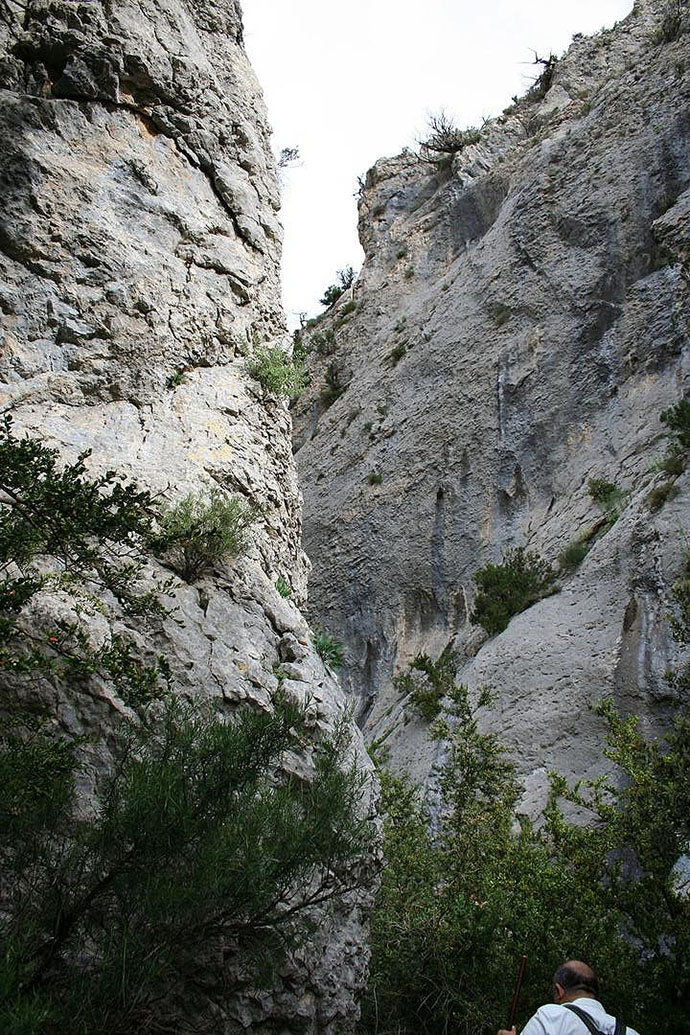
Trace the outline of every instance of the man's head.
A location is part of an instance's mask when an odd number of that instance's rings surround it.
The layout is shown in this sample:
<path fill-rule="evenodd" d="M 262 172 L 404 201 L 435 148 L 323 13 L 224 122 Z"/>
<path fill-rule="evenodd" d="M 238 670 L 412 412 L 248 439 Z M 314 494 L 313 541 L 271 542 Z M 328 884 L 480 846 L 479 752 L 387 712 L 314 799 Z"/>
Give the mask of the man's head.
<path fill-rule="evenodd" d="M 594 971 L 584 962 L 573 960 L 558 968 L 553 977 L 553 995 L 556 1003 L 564 1003 L 583 996 L 597 998 L 599 993 L 599 985 Z"/>

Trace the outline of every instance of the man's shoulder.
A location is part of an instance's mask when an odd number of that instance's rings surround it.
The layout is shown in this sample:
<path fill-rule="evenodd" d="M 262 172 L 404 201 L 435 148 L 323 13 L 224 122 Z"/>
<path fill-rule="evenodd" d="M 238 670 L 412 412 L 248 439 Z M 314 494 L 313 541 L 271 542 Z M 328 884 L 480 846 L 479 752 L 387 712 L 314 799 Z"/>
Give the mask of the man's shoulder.
<path fill-rule="evenodd" d="M 537 1010 L 523 1030 L 523 1035 L 559 1035 L 568 1030 L 564 1027 L 570 1017 L 574 1019 L 574 1015 L 555 1004 L 546 1004 Z"/>
<path fill-rule="evenodd" d="M 578 1020 L 575 1013 L 558 1004 L 546 1004 L 537 1010 L 524 1029 L 522 1035 L 570 1035 L 575 1033 L 582 1035 L 582 1022 Z M 576 1000 L 574 1005 L 588 1013 L 594 1022 L 600 1026 L 604 1032 L 612 1031 L 615 1024 L 615 1019 L 609 1015 L 599 1001 L 588 997 Z M 627 1035 L 639 1035 L 632 1028 L 627 1027 Z"/>

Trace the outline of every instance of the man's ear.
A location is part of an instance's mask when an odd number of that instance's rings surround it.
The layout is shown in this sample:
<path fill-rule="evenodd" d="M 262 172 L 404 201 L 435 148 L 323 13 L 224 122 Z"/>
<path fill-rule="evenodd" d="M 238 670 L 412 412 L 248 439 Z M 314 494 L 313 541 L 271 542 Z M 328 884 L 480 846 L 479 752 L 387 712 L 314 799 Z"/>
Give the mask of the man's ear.
<path fill-rule="evenodd" d="M 557 1004 L 561 1002 L 565 995 L 565 989 L 559 983 L 555 983 L 554 988 L 554 999 Z"/>

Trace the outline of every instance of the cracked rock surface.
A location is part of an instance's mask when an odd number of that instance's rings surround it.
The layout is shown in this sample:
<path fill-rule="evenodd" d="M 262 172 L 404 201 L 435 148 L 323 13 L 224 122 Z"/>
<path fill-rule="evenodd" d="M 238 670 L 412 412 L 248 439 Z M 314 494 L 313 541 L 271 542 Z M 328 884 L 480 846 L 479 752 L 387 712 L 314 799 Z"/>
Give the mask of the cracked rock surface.
<path fill-rule="evenodd" d="M 345 683 L 356 697 L 366 736 L 388 747 L 392 764 L 424 780 L 435 758 L 425 725 L 400 698 L 391 681 L 420 650 L 436 657 L 449 642 L 459 654 L 459 678 L 473 688 L 488 683 L 498 692 L 498 708 L 483 721 L 501 731 L 524 776 L 528 808 L 542 804 L 548 768 L 581 777 L 604 765 L 601 724 L 588 713 L 589 702 L 610 694 L 625 712 L 640 712 L 648 729 L 658 729 L 676 702 L 663 673 L 678 657 L 667 623 L 671 586 L 680 573 L 688 515 L 687 474 L 676 480 L 668 503 L 653 511 L 647 497 L 665 478 L 653 467 L 667 444 L 658 414 L 688 392 L 688 273 L 690 174 L 690 34 L 664 39 L 665 2 L 644 0 L 624 22 L 591 38 L 576 37 L 551 79 L 481 129 L 480 138 L 436 168 L 408 153 L 378 161 L 368 173 L 360 195 L 359 232 L 367 260 L 354 287 L 307 333 L 314 386 L 295 411 L 295 443 L 305 506 L 305 545 L 313 565 L 309 595 L 324 627 L 345 644 Z M 561 591 L 514 618 L 503 633 L 488 641 L 471 621 L 476 570 L 522 544 L 555 563 L 563 549 L 602 520 L 588 490 L 589 478 L 604 478 L 628 493 L 624 515 L 596 542 L 579 568 L 560 577 Z"/>
<path fill-rule="evenodd" d="M 277 217 L 279 195 L 263 99 L 242 45 L 241 11 L 236 0 L 0 0 L 0 409 L 12 411 L 16 433 L 28 432 L 58 447 L 66 462 L 91 449 L 87 464 L 93 474 L 113 469 L 169 500 L 216 485 L 233 492 L 259 509 L 247 557 L 219 567 L 193 587 L 180 582 L 173 591 L 174 618 L 160 622 L 150 636 L 124 615 L 116 627 L 147 651 L 169 657 L 174 687 L 188 699 L 214 698 L 227 712 L 240 702 L 266 709 L 279 684 L 273 670 L 284 662 L 285 689 L 309 703 L 314 742 L 344 716 L 346 704 L 338 683 L 316 653 L 303 613 L 308 563 L 301 547 L 301 503 L 291 451 L 291 418 L 285 402 L 269 395 L 246 373 L 245 358 L 256 343 L 287 344 L 279 287 L 281 232 Z M 264 1032 L 345 1033 L 353 1028 L 367 964 L 364 932 L 376 867 L 371 861 L 360 892 L 339 905 L 337 915 L 321 917 L 312 941 L 285 966 L 273 991 L 232 997 L 222 987 L 186 1002 L 187 1020 L 225 1034 L 259 1025 Z M 94 738 L 92 771 L 108 765 L 108 732 L 124 710 L 123 702 L 104 688 L 83 694 L 60 688 L 42 688 L 61 728 Z M 112 633 L 102 616 L 94 616 L 92 634 L 101 639 Z M 357 731 L 353 749 L 361 767 L 371 770 Z M 284 600 L 274 587 L 279 576 L 292 586 L 292 599 Z M 373 808 L 373 778 L 369 777 L 362 808 Z M 45 598 L 43 618 L 52 618 L 60 602 Z M 150 574 L 166 575 L 153 560 Z"/>

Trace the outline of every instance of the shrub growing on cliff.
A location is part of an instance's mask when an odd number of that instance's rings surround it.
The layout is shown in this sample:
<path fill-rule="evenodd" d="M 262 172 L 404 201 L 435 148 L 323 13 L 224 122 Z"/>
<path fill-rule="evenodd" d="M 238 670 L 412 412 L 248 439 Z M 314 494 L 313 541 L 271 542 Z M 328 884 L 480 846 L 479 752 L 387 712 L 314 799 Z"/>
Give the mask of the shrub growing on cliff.
<path fill-rule="evenodd" d="M 410 663 L 408 672 L 401 673 L 392 681 L 399 693 L 406 695 L 409 703 L 425 721 L 430 721 L 438 717 L 442 709 L 442 700 L 454 690 L 457 656 L 449 647 L 447 646 L 435 662 L 425 653 L 419 653 Z"/>
<path fill-rule="evenodd" d="M 500 564 L 489 564 L 475 573 L 474 580 L 478 589 L 471 621 L 482 626 L 489 635 L 496 635 L 506 628 L 511 617 L 523 611 L 539 600 L 553 592 L 556 574 L 550 565 L 537 554 L 520 547 L 506 551 Z"/>
<path fill-rule="evenodd" d="M 423 161 L 439 167 L 448 164 L 453 155 L 462 151 L 465 147 L 478 142 L 481 138 L 481 133 L 474 126 L 464 130 L 460 130 L 445 112 L 443 110 L 429 116 L 427 125 L 428 135 L 420 144 L 420 157 Z"/>
<path fill-rule="evenodd" d="M 277 396 L 283 396 L 290 399 L 295 398 L 303 391 L 309 382 L 308 374 L 302 362 L 296 358 L 290 359 L 280 346 L 259 346 L 254 349 L 253 355 L 247 362 L 248 372 L 268 391 Z"/>
<path fill-rule="evenodd" d="M 338 668 L 342 666 L 343 662 L 343 645 L 326 632 L 316 632 L 313 637 L 313 642 L 315 650 L 326 664 L 333 668 Z"/>
<path fill-rule="evenodd" d="M 268 959 L 277 967 L 289 948 L 305 939 L 310 907 L 340 897 L 356 880 L 350 864 L 369 847 L 368 824 L 359 818 L 361 781 L 355 770 L 343 765 L 348 740 L 340 729 L 315 752 L 315 777 L 309 785 L 279 768 L 284 753 L 299 750 L 305 733 L 305 710 L 278 696 L 272 713 L 243 709 L 230 721 L 172 701 L 121 729 L 111 775 L 99 782 L 94 809 L 78 816 L 73 812 L 75 780 L 82 768 L 77 745 L 28 720 L 0 737 L 0 858 L 3 867 L 0 976 L 0 1030 L 27 1035 L 98 1035 L 105 1031 L 119 1035 L 165 1030 L 167 1001 L 196 992 L 198 979 L 227 988 L 256 980 Z"/>
<path fill-rule="evenodd" d="M 598 478 L 590 478 L 588 482 L 588 490 L 591 498 L 598 505 L 605 515 L 606 519 L 606 529 L 610 528 L 615 523 L 622 513 L 626 505 L 628 494 L 614 483 Z"/>
<path fill-rule="evenodd" d="M 172 506 L 162 508 L 159 515 L 160 533 L 151 540 L 155 552 L 188 582 L 194 582 L 225 557 L 237 557 L 246 550 L 248 529 L 258 516 L 258 511 L 237 497 L 230 497 L 216 487 L 199 495 L 189 494 Z"/>
<path fill-rule="evenodd" d="M 337 282 L 328 286 L 320 300 L 322 305 L 330 307 L 340 298 L 344 291 L 352 287 L 356 275 L 352 266 L 347 266 L 337 272 Z"/>
<path fill-rule="evenodd" d="M 686 468 L 690 451 L 690 400 L 682 399 L 679 403 L 661 412 L 660 417 L 661 422 L 667 427 L 669 440 L 665 456 L 659 463 L 659 468 L 669 475 L 676 476 L 680 475 Z"/>
<path fill-rule="evenodd" d="M 142 620 L 165 613 L 158 596 L 168 584 L 143 585 L 144 550 L 151 531 L 155 508 L 152 496 L 121 480 L 112 470 L 98 477 L 88 476 L 85 452 L 72 464 L 61 464 L 57 451 L 30 437 L 15 437 L 9 417 L 0 424 L 0 673 L 13 681 L 39 677 L 80 686 L 96 675 L 112 683 L 119 696 L 132 706 L 152 698 L 167 679 L 167 666 L 160 657 L 144 664 L 125 634 L 112 634 L 94 646 L 82 617 L 97 612 L 109 616 L 112 599 L 123 613 Z M 61 618 L 40 618 L 40 609 L 30 617 L 41 592 L 59 596 Z"/>
<path fill-rule="evenodd" d="M 609 705 L 600 710 L 608 725 L 608 755 L 618 770 L 613 779 L 584 782 L 573 788 L 554 775 L 551 800 L 539 830 L 516 812 L 519 790 L 514 770 L 495 734 L 481 733 L 465 687 L 456 686 L 448 719 L 436 725 L 436 735 L 445 742 L 444 764 L 440 776 L 440 797 L 429 810 L 422 804 L 420 791 L 404 779 L 383 772 L 384 850 L 386 864 L 373 915 L 371 978 L 363 1009 L 363 1032 L 430 1035 L 447 1030 L 465 1035 L 491 1035 L 505 1023 L 512 993 L 505 976 L 515 973 L 521 952 L 529 952 L 529 966 L 519 1012 L 523 1022 L 546 996 L 555 962 L 581 954 L 583 945 L 606 981 L 608 1009 L 625 1016 L 640 1030 L 672 1035 L 682 1030 L 690 986 L 690 900 L 673 893 L 675 865 L 690 837 L 690 719 L 681 716 L 664 744 L 643 739 L 634 719 L 621 720 Z M 576 803 L 592 818 L 591 825 L 579 826 L 567 819 L 559 803 L 562 799 Z"/>

